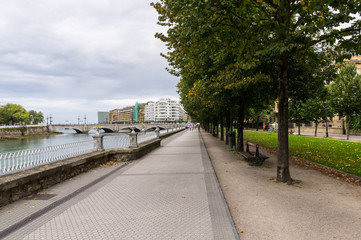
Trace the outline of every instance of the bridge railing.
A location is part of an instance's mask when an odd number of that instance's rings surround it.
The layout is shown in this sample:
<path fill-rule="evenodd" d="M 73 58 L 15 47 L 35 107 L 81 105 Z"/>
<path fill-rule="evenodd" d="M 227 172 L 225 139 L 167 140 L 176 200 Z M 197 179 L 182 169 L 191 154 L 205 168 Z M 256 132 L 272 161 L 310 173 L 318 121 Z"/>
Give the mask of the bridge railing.
<path fill-rule="evenodd" d="M 149 141 L 153 139 L 157 138 L 156 132 L 140 132 L 142 133 L 138 133 L 137 138 L 137 143 L 139 144 L 144 142 Z"/>
<path fill-rule="evenodd" d="M 14 152 L 2 153 L 0 155 L 0 175 L 8 173 L 26 169 L 45 164 L 69 158 L 77 156 L 95 151 L 95 141 L 91 140 L 92 141 L 85 141 L 79 142 L 46 147 L 44 148 L 24 150 Z"/>
<path fill-rule="evenodd" d="M 128 148 L 130 145 L 130 136 L 127 134 L 108 134 L 103 138 L 104 149 L 121 148 Z"/>

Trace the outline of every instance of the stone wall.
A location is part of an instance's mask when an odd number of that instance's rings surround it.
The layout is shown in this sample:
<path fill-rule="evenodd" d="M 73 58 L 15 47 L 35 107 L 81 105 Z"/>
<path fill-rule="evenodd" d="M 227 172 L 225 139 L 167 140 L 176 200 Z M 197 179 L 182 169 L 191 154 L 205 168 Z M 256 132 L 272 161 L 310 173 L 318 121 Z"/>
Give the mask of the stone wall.
<path fill-rule="evenodd" d="M 4 128 L 0 128 L 0 138 L 5 137 L 10 137 L 25 136 L 38 134 L 42 134 L 49 133 L 49 130 L 47 126 L 32 126 L 30 127 L 16 127 Z"/>

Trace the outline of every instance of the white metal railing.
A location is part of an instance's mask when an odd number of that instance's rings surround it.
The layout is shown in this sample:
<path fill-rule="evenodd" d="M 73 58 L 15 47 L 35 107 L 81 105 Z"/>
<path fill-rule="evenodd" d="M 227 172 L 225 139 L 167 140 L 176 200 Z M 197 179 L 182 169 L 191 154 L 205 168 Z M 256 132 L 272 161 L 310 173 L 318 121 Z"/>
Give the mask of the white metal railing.
<path fill-rule="evenodd" d="M 130 144 L 130 136 L 127 134 L 107 134 L 104 138 L 103 143 L 104 149 L 119 148 L 128 148 Z"/>
<path fill-rule="evenodd" d="M 95 151 L 95 140 L 86 141 L 47 147 L 43 148 L 18 151 L 14 152 L 2 153 L 0 155 L 0 175 L 41 165 L 77 156 L 94 151 Z"/>
<path fill-rule="evenodd" d="M 156 138 L 156 133 L 154 132 L 144 132 L 142 133 L 138 133 L 137 139 L 137 143 L 139 144 L 145 142 Z"/>
<path fill-rule="evenodd" d="M 0 153 L 0 175 L 41 165 L 77 156 L 98 150 L 99 144 L 96 140 L 89 140 L 91 141 L 86 141 L 46 147 L 45 148 L 33 149 L 4 153 Z M 131 137 L 127 134 L 120 134 L 109 134 L 105 135 L 102 143 L 103 149 L 120 148 L 129 148 L 131 141 Z M 136 144 L 138 144 L 157 138 L 157 132 L 140 132 L 136 137 Z M 163 130 L 159 133 L 163 134 L 167 132 L 167 130 Z M 177 129 L 169 129 L 168 132 L 174 131 Z"/>

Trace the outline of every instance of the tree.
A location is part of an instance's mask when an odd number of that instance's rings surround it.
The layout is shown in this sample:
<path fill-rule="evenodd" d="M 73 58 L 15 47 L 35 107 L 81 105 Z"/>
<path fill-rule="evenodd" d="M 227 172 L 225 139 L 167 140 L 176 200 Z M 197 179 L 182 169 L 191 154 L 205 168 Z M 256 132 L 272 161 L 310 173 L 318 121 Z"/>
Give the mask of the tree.
<path fill-rule="evenodd" d="M 34 124 L 38 124 L 43 122 L 44 120 L 44 116 L 42 112 L 37 112 L 33 110 L 30 110 L 29 113 L 30 123 Z"/>
<path fill-rule="evenodd" d="M 335 80 L 335 81 L 330 84 L 330 89 L 331 105 L 335 112 L 346 118 L 346 130 L 347 140 L 349 139 L 349 135 L 350 125 L 351 119 L 361 115 L 361 75 L 357 75 L 357 71 L 355 64 L 350 63 L 346 63 L 343 67 L 340 68 L 340 71 Z"/>
<path fill-rule="evenodd" d="M 303 102 L 299 100 L 299 101 L 292 99 L 289 103 L 289 119 L 297 125 L 298 129 L 298 135 L 300 135 L 300 127 L 302 123 L 306 122 L 306 121 L 303 114 L 302 115 Z"/>
<path fill-rule="evenodd" d="M 328 0 L 313 1 L 285 0 L 231 0 L 227 1 L 217 0 L 204 1 L 200 0 L 162 0 L 154 5 L 159 14 L 159 24 L 169 27 L 167 34 L 157 34 L 159 38 L 167 44 L 169 52 L 165 57 L 173 68 L 170 72 L 193 82 L 197 80 L 206 81 L 211 85 L 217 82 L 227 90 L 231 90 L 232 94 L 237 100 L 238 122 L 242 124 L 242 115 L 251 103 L 261 103 L 262 101 L 247 100 L 246 96 L 253 96 L 249 90 L 255 90 L 263 84 L 251 84 L 263 79 L 268 79 L 271 86 L 276 82 L 278 86 L 279 117 L 277 181 L 292 183 L 289 167 L 288 126 L 288 102 L 290 98 L 290 88 L 295 80 L 292 76 L 293 70 L 300 66 L 312 66 L 317 52 L 324 52 L 330 49 L 339 52 L 357 52 L 361 50 L 360 39 L 361 20 L 355 20 L 355 14 L 361 11 L 360 0 L 342 0 L 338 1 Z M 348 23 L 353 21 L 348 27 L 342 27 L 342 23 Z M 271 95 L 266 90 L 265 95 Z M 346 56 L 342 55 L 340 59 Z"/>
<path fill-rule="evenodd" d="M 361 115 L 359 116 L 354 116 L 351 120 L 350 125 L 350 129 L 355 130 L 359 130 L 357 131 L 361 130 Z"/>
<path fill-rule="evenodd" d="M 331 48 L 340 51 L 345 50 L 355 52 L 359 52 L 361 48 L 360 40 L 361 20 L 356 20 L 354 15 L 361 11 L 361 5 L 359 0 L 345 0 L 335 1 L 331 0 L 311 1 L 279 0 L 275 1 L 267 0 L 256 0 L 252 1 L 244 1 L 245 4 L 252 4 L 261 11 L 257 12 L 262 16 L 257 18 L 263 21 L 254 22 L 254 18 L 248 15 L 249 19 L 249 26 L 256 27 L 260 31 L 271 33 L 263 39 L 264 47 L 258 54 L 267 58 L 274 59 L 279 85 L 278 97 L 279 105 L 279 119 L 277 169 L 277 181 L 292 183 L 289 167 L 288 126 L 288 114 L 289 88 L 292 81 L 290 74 L 292 73 L 291 62 L 294 59 L 299 59 L 303 56 L 308 56 L 312 58 L 312 53 L 319 51 L 325 51 Z M 350 23 L 346 28 L 341 25 L 345 23 Z M 346 56 L 340 56 L 341 59 Z"/>
<path fill-rule="evenodd" d="M 333 113 L 329 107 L 326 111 L 327 106 L 326 103 L 327 105 L 326 99 L 322 99 L 320 96 L 316 96 L 316 97 L 309 99 L 304 103 L 302 105 L 302 114 L 305 120 L 309 122 L 314 122 L 315 126 L 315 131 L 314 136 L 317 136 L 318 124 L 323 121 L 326 122 L 326 117 L 333 117 Z"/>
<path fill-rule="evenodd" d="M 161 1 L 161 3 L 152 4 L 157 10 L 160 15 L 158 23 L 169 27 L 166 35 L 159 32 L 156 36 L 166 43 L 170 51 L 165 56 L 173 69 L 168 69 L 170 73 L 181 77 L 178 87 L 183 105 L 193 118 L 213 122 L 223 121 L 224 114 L 231 124 L 232 118 L 236 119 L 238 131 L 238 142 L 237 146 L 241 151 L 243 147 L 243 125 L 246 109 L 253 107 L 259 109 L 275 99 L 275 81 L 264 72 L 271 71 L 272 66 L 268 64 L 260 64 L 258 57 L 254 54 L 257 49 L 261 47 L 252 37 L 257 36 L 254 31 L 246 27 L 244 21 L 240 19 L 236 12 L 252 11 L 256 9 L 244 5 L 236 1 L 227 2 L 223 1 L 199 1 L 193 0 L 186 3 L 182 1 Z"/>
<path fill-rule="evenodd" d="M 29 123 L 29 113 L 20 105 L 8 103 L 4 107 L 0 109 L 0 113 L 2 117 L 4 123 L 13 125 L 16 124 L 24 124 Z"/>

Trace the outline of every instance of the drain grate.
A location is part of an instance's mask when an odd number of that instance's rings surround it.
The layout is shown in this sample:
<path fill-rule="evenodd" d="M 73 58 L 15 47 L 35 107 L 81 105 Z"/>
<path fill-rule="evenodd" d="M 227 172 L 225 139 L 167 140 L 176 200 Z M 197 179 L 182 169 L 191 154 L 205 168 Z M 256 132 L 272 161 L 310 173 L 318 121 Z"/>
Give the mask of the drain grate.
<path fill-rule="evenodd" d="M 54 197 L 55 196 L 57 195 L 55 194 L 35 194 L 24 198 L 26 200 L 48 200 Z"/>

